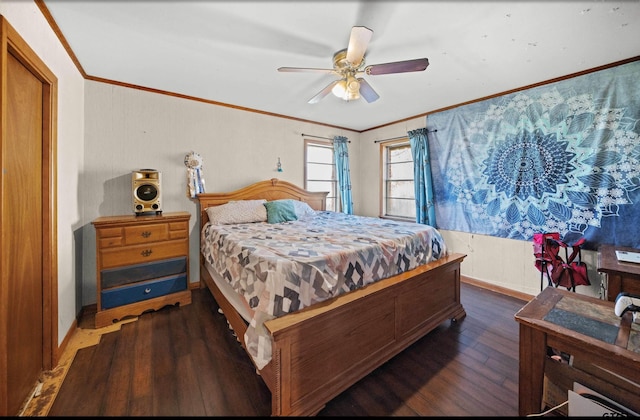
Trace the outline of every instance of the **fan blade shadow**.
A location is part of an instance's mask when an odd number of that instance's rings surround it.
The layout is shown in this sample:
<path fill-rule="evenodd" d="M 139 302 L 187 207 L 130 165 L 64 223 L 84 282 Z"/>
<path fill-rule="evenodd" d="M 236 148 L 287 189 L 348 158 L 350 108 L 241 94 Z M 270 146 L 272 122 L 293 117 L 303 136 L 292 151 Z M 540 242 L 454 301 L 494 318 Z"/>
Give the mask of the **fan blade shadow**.
<path fill-rule="evenodd" d="M 410 72 L 424 71 L 428 67 L 429 63 L 427 57 L 418 59 L 395 62 L 365 66 L 365 73 L 368 75 L 377 75 Z"/>
<path fill-rule="evenodd" d="M 355 26 L 364 26 L 370 28 L 374 28 L 378 39 L 384 34 L 391 18 L 396 12 L 397 8 L 402 6 L 399 2 L 387 1 L 360 1 L 356 15 Z"/>
<path fill-rule="evenodd" d="M 231 47 L 249 48 L 280 53 L 285 45 L 288 53 L 305 55 L 315 57 L 324 57 L 332 53 L 333 47 L 307 34 L 295 36 L 284 28 L 270 23 L 265 19 L 261 22 L 247 18 L 246 9 L 253 7 L 250 3 L 237 2 L 227 5 L 222 2 L 193 2 L 193 5 L 185 6 L 178 2 L 164 2 L 163 6 L 175 8 L 175 12 L 167 13 L 167 19 L 178 20 L 184 18 L 185 22 L 190 20 L 193 24 L 181 30 L 184 36 L 188 36 L 196 40 L 213 40 L 221 45 L 225 44 Z M 141 2 L 143 8 L 148 9 L 145 2 Z M 136 24 L 144 23 L 144 19 L 142 22 L 136 21 Z"/>

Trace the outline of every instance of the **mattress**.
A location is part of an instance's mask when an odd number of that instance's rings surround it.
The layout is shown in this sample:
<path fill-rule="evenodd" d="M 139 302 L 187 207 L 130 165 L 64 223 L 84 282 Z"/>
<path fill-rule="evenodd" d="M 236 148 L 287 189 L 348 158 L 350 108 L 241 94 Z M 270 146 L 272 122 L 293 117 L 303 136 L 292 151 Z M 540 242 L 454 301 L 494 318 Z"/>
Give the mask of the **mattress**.
<path fill-rule="evenodd" d="M 205 261 L 205 267 L 218 288 L 228 302 L 233 306 L 238 313 L 245 321 L 248 324 L 253 316 L 254 312 L 255 311 L 251 310 L 243 296 L 235 292 L 230 283 L 221 277 L 221 276 L 212 266 L 209 262 Z"/>
<path fill-rule="evenodd" d="M 446 244 L 437 229 L 427 225 L 325 211 L 321 211 L 310 217 L 299 220 L 273 224 L 263 222 L 221 225 L 204 224 L 201 234 L 201 251 L 214 277 L 227 283 L 224 288 L 232 290 L 242 298 L 239 306 L 247 305 L 249 309 L 241 312 L 243 317 L 250 317 L 244 339 L 247 349 L 259 370 L 271 360 L 271 340 L 263 324 L 267 320 L 282 316 L 385 278 L 408 271 L 446 255 Z"/>

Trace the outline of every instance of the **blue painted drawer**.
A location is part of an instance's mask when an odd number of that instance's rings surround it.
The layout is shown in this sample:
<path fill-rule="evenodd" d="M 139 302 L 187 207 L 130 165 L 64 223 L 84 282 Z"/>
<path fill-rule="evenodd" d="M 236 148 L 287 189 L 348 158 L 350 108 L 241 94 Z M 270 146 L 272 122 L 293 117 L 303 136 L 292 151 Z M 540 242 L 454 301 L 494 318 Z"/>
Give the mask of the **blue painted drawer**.
<path fill-rule="evenodd" d="M 178 275 L 160 278 L 155 280 L 136 283 L 128 286 L 118 287 L 101 291 L 101 308 L 102 310 L 137 302 L 177 292 L 182 291 L 187 289 L 187 273 L 182 273 Z"/>
<path fill-rule="evenodd" d="M 109 288 L 146 280 L 180 274 L 187 271 L 187 257 L 176 258 L 128 266 L 102 270 L 101 273 L 101 287 L 103 290 Z"/>

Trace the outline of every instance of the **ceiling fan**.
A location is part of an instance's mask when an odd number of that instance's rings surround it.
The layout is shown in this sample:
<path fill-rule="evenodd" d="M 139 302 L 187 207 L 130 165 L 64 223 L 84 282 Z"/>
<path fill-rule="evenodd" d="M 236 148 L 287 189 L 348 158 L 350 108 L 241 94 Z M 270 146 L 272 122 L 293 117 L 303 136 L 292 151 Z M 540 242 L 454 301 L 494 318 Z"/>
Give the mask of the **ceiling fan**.
<path fill-rule="evenodd" d="M 361 96 L 369 103 L 376 101 L 380 97 L 371 86 L 361 75 L 377 75 L 408 72 L 424 71 L 429 64 L 428 58 L 424 58 L 365 66 L 365 53 L 373 33 L 372 29 L 362 26 L 354 26 L 351 31 L 348 47 L 336 52 L 333 57 L 333 69 L 286 67 L 277 68 L 279 72 L 305 72 L 332 73 L 340 77 L 328 85 L 307 102 L 313 104 L 318 102 L 331 92 L 336 96 L 346 101 L 358 100 Z"/>

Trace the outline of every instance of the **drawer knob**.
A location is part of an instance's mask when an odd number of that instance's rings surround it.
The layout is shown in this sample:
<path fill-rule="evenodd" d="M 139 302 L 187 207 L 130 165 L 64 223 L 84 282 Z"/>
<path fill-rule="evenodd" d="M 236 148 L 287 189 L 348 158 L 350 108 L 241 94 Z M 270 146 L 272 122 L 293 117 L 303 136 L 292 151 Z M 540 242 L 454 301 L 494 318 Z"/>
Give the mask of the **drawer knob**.
<path fill-rule="evenodd" d="M 141 253 L 141 254 L 143 257 L 147 257 L 151 255 L 152 254 L 152 250 L 150 249 L 146 249 L 148 250 L 143 250 Z"/>
<path fill-rule="evenodd" d="M 142 237 L 147 238 L 151 236 L 151 232 L 147 231 L 145 231 L 141 233 L 141 235 Z"/>
<path fill-rule="evenodd" d="M 151 291 L 151 289 L 149 288 L 145 288 L 144 292 L 145 294 L 149 294 Z"/>

